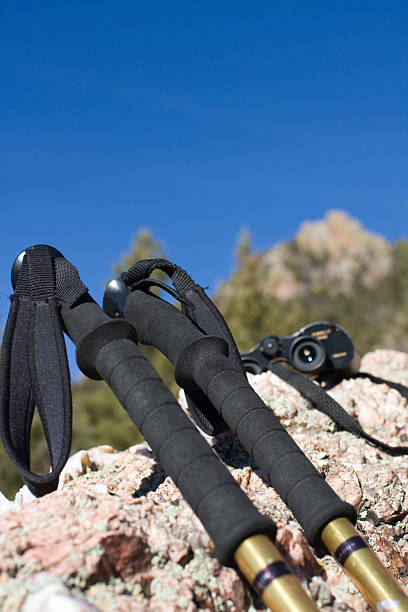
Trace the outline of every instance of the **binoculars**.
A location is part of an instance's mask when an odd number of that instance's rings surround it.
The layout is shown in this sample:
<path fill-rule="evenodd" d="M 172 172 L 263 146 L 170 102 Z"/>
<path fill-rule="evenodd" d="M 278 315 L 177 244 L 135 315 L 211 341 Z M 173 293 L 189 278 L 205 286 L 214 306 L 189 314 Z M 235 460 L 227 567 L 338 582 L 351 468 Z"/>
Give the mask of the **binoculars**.
<path fill-rule="evenodd" d="M 283 361 L 299 372 L 319 379 L 323 379 L 334 374 L 340 377 L 344 377 L 358 370 L 360 359 L 354 348 L 352 340 L 346 331 L 338 325 L 323 321 L 317 321 L 303 327 L 290 336 L 267 335 L 253 348 L 249 351 L 241 354 L 241 358 L 246 371 L 256 375 L 267 370 L 270 364 L 277 361 Z"/>

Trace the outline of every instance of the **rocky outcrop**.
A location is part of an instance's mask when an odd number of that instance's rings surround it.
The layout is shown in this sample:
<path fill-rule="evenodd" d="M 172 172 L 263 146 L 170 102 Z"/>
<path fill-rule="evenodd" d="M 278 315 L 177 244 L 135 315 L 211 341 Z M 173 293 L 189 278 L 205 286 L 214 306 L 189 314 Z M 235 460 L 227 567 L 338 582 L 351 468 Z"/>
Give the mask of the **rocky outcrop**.
<path fill-rule="evenodd" d="M 40 499 L 28 500 L 21 494 L 16 502 L 0 501 L 0 609 L 5 611 L 42 612 L 82 612 L 98 610 L 121 612 L 167 612 L 204 610 L 222 612 L 263 610 L 262 604 L 234 570 L 221 567 L 215 558 L 209 537 L 169 477 L 165 475 L 145 443 L 120 452 L 106 446 L 74 454 L 61 477 L 59 490 Z M 312 408 L 297 392 L 271 373 L 251 377 L 251 383 L 288 429 L 294 438 L 339 495 L 357 507 L 359 512 L 358 527 L 391 573 L 408 589 L 408 461 L 406 457 L 391 457 L 350 434 L 338 431 L 330 419 Z M 242 487 L 260 511 L 272 517 L 278 526 L 277 543 L 289 564 L 323 610 L 363 612 L 369 608 L 349 579 L 330 556 L 317 556 L 307 543 L 294 517 L 233 437 L 225 434 L 210 441 Z M 396 391 L 363 378 L 342 382 L 330 392 L 346 409 L 357 416 L 372 435 L 393 444 L 408 444 L 408 402 Z M 376 351 L 363 357 L 361 369 L 408 385 L 408 355 L 391 351 Z"/>
<path fill-rule="evenodd" d="M 356 280 L 369 288 L 377 286 L 390 270 L 392 265 L 392 247 L 384 238 L 363 228 L 361 224 L 343 211 L 330 211 L 323 220 L 303 223 L 299 231 L 291 241 L 283 242 L 266 251 L 262 256 L 260 263 L 263 267 L 266 280 L 265 288 L 270 290 L 278 299 L 288 299 L 323 287 L 337 291 L 348 291 Z"/>

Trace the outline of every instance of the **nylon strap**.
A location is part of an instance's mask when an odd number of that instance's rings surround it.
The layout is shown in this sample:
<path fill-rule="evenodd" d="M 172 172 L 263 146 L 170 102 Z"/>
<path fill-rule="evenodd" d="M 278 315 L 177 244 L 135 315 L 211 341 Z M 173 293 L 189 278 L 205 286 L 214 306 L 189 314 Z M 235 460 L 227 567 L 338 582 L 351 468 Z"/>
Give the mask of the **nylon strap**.
<path fill-rule="evenodd" d="M 182 311 L 204 334 L 217 336 L 223 338 L 228 343 L 229 349 L 228 358 L 235 368 L 245 373 L 241 358 L 238 349 L 231 333 L 223 317 L 203 288 L 197 284 L 183 269 L 165 259 L 150 259 L 140 261 L 130 267 L 128 271 L 122 275 L 122 279 L 131 290 L 143 289 L 142 281 L 150 276 L 155 269 L 160 269 L 168 275 L 176 289 L 176 294 L 169 292 L 181 302 Z M 197 391 L 186 393 L 187 402 L 191 413 L 197 425 L 208 435 L 217 435 L 228 428 L 222 418 L 202 391 Z"/>
<path fill-rule="evenodd" d="M 367 378 L 373 382 L 377 384 L 385 384 L 391 388 L 396 390 L 404 397 L 408 400 L 408 388 L 402 384 L 387 380 L 376 376 L 366 372 L 358 372 L 347 376 L 346 379 L 363 378 Z"/>
<path fill-rule="evenodd" d="M 408 454 L 408 446 L 391 446 L 373 437 L 366 433 L 359 422 L 355 419 L 339 404 L 318 385 L 313 382 L 306 376 L 298 372 L 289 369 L 282 363 L 276 362 L 269 365 L 271 371 L 300 392 L 304 398 L 310 401 L 314 407 L 331 418 L 340 428 L 356 436 L 363 438 L 375 446 L 390 454 L 395 456 Z M 370 375 L 362 373 L 351 375 L 351 378 L 367 376 L 374 382 L 389 382 Z M 398 387 L 402 387 L 407 393 L 408 390 L 401 385 L 394 383 Z"/>
<path fill-rule="evenodd" d="M 47 246 L 39 245 L 26 250 L 18 277 L 14 295 L 10 296 L 11 306 L 3 340 L 0 379 L 0 432 L 4 446 L 10 458 L 21 474 L 25 482 L 34 495 L 40 496 L 57 489 L 59 475 L 69 456 L 72 434 L 72 408 L 70 378 L 66 350 L 59 311 L 59 304 L 73 305 L 87 290 L 82 283 L 74 266 L 62 257 L 52 258 Z M 30 468 L 30 449 L 31 427 L 35 409 L 37 409 L 42 423 L 51 461 L 51 472 L 44 475 L 33 473 Z"/>
<path fill-rule="evenodd" d="M 159 269 L 167 274 L 172 281 L 178 292 L 182 295 L 186 293 L 194 284 L 193 279 L 181 268 L 165 259 L 148 259 L 139 261 L 130 267 L 123 275 L 123 282 L 131 289 L 133 289 L 135 284 L 146 278 L 150 277 L 152 273 L 155 269 Z"/>

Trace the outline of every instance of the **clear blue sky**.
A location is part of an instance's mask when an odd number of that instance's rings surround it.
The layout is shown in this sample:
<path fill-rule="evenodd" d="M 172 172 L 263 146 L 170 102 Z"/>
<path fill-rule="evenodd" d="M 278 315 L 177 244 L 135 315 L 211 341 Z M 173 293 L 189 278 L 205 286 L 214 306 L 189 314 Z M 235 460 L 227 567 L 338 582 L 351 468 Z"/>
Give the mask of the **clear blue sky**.
<path fill-rule="evenodd" d="M 12 260 L 24 247 L 41 242 L 58 247 L 78 268 L 83 279 L 98 300 L 102 297 L 104 280 L 111 276 L 111 266 L 128 247 L 139 228 L 147 227 L 165 243 L 166 253 L 211 290 L 231 272 L 237 235 L 243 226 L 249 228 L 258 249 L 292 236 L 304 219 L 320 219 L 329 208 L 345 209 L 369 227 L 393 240 L 407 236 L 408 196 L 408 2 L 263 1 L 259 2 L 129 1 L 14 2 L 3 0 L 0 7 L 1 84 L 0 107 L 0 191 L 1 211 L 0 272 L 0 326 L 4 325 L 8 310 L 9 273 Z"/>

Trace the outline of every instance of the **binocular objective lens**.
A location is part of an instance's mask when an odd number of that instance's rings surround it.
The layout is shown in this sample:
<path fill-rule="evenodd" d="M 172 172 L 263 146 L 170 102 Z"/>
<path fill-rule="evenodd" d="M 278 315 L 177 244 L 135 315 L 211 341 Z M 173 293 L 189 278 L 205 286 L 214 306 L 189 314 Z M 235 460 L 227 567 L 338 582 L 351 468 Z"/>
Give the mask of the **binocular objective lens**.
<path fill-rule="evenodd" d="M 292 347 L 290 354 L 290 360 L 295 368 L 302 372 L 312 373 L 316 372 L 324 365 L 326 358 L 326 352 L 320 342 L 313 339 L 299 339 Z"/>

